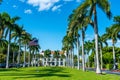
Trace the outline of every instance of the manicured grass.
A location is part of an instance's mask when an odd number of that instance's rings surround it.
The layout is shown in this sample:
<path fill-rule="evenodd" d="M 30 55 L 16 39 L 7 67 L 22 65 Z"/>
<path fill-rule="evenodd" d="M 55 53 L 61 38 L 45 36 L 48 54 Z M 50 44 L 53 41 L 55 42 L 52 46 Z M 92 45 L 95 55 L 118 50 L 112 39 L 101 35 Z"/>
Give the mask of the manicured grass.
<path fill-rule="evenodd" d="M 87 71 L 88 72 L 83 72 L 79 70 L 67 68 L 57 67 L 41 67 L 37 68 L 35 67 L 33 68 L 27 68 L 11 69 L 0 69 L 0 80 L 120 80 L 120 75 L 104 74 L 105 75 L 96 74 L 95 72 Z"/>

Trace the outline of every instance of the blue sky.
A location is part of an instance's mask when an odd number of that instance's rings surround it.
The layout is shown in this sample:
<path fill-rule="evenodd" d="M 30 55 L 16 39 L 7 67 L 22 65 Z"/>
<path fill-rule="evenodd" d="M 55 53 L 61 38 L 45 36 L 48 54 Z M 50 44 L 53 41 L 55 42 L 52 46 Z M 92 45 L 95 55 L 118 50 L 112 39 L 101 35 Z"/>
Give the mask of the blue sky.
<path fill-rule="evenodd" d="M 12 17 L 17 16 L 21 17 L 21 18 L 18 22 L 20 25 L 24 25 L 25 30 L 33 35 L 33 37 L 37 37 L 39 39 L 39 43 L 42 49 L 43 50 L 47 49 L 56 50 L 60 50 L 62 46 L 62 44 L 61 42 L 63 37 L 66 33 L 68 22 L 67 20 L 69 15 L 72 13 L 73 9 L 74 9 L 80 4 L 81 0 L 3 0 L 2 4 L 0 6 L 0 12 L 8 12 Z M 98 9 L 98 14 L 99 34 L 103 34 L 105 31 L 105 27 L 111 26 L 109 25 L 112 24 L 112 20 L 107 19 L 107 17 L 105 17 L 105 15 L 102 11 Z M 120 0 L 114 1 L 115 0 L 110 0 L 111 6 L 111 10 L 113 14 L 113 16 L 116 15 L 120 15 Z M 93 39 L 93 33 L 94 33 L 92 28 L 90 27 L 88 27 L 88 29 L 86 33 L 86 39 L 89 40 Z"/>

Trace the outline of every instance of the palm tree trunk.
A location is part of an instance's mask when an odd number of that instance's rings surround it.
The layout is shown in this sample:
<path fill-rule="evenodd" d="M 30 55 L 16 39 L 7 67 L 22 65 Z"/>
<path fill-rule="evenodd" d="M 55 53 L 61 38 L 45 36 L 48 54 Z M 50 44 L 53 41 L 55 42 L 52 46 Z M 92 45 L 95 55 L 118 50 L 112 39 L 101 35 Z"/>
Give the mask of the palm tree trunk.
<path fill-rule="evenodd" d="M 16 63 L 20 64 L 20 55 L 21 49 L 20 51 L 21 47 L 21 41 L 19 41 L 19 46 L 18 57 L 18 62 Z"/>
<path fill-rule="evenodd" d="M 72 49 L 72 68 L 74 68 L 74 49 Z"/>
<path fill-rule="evenodd" d="M 100 63 L 99 64 L 99 59 L 98 46 L 98 27 L 97 20 L 97 16 L 96 5 L 94 8 L 93 14 L 94 12 L 94 26 L 95 38 L 95 44 L 96 56 L 96 72 L 97 74 L 101 74 Z"/>
<path fill-rule="evenodd" d="M 66 50 L 66 65 L 68 68 L 68 52 Z"/>
<path fill-rule="evenodd" d="M 84 72 L 85 70 L 85 61 L 84 48 L 84 32 L 82 28 L 82 68 Z"/>
<path fill-rule="evenodd" d="M 114 41 L 112 41 L 113 51 L 113 69 L 116 69 L 116 62 L 115 51 Z"/>
<path fill-rule="evenodd" d="M 79 37 L 77 37 L 77 55 L 78 59 L 77 57 L 78 61 L 77 59 L 78 63 L 77 69 L 79 70 L 80 68 L 80 63 L 79 50 L 79 46 L 80 48 L 79 43 Z"/>
<path fill-rule="evenodd" d="M 88 54 L 88 68 L 90 68 L 90 64 L 89 57 L 89 52 Z"/>
<path fill-rule="evenodd" d="M 94 51 L 94 68 L 96 68 L 96 55 Z"/>
<path fill-rule="evenodd" d="M 28 51 L 30 51 L 28 59 L 28 63 L 29 61 L 28 67 L 30 67 L 31 62 L 30 58 L 31 60 L 31 55 L 30 57 L 31 53 L 31 50 Z"/>
<path fill-rule="evenodd" d="M 103 64 L 102 53 L 102 47 L 100 45 L 100 49 L 101 61 L 101 71 L 103 68 Z"/>
<path fill-rule="evenodd" d="M 24 62 L 23 67 L 25 67 L 26 61 L 25 62 L 26 57 L 25 53 L 26 55 L 26 45 L 25 43 L 25 47 L 24 56 Z"/>
<path fill-rule="evenodd" d="M 70 66 L 72 69 L 72 49 L 70 49 Z"/>
<path fill-rule="evenodd" d="M 6 60 L 6 68 L 9 68 L 9 57 L 10 49 L 11 37 L 11 29 L 9 33 L 9 34 L 8 47 Z"/>
<path fill-rule="evenodd" d="M 14 58 L 15 56 L 15 50 L 13 53 L 13 65 L 15 62 Z"/>

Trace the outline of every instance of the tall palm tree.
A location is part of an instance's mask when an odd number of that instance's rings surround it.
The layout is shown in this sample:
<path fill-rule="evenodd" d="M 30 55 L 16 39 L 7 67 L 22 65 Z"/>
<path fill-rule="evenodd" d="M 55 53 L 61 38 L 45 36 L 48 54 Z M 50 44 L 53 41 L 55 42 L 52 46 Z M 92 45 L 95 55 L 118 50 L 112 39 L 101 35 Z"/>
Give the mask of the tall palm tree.
<path fill-rule="evenodd" d="M 106 36 L 107 39 L 111 39 L 112 40 L 113 52 L 113 69 L 116 69 L 116 63 L 115 50 L 115 43 L 116 43 L 118 38 L 120 38 L 120 33 L 119 35 L 120 29 L 120 17 L 114 17 L 115 24 L 114 24 L 108 28 L 106 28 L 106 34 L 103 35 Z"/>
<path fill-rule="evenodd" d="M 46 67 L 48 64 L 48 59 L 51 55 L 51 50 L 48 49 L 44 51 L 44 56 L 46 59 Z"/>
<path fill-rule="evenodd" d="M 7 28 L 6 33 L 6 37 L 8 33 L 8 48 L 6 60 L 6 68 L 10 67 L 8 66 L 9 64 L 9 59 L 10 47 L 11 39 L 11 35 L 12 31 L 14 31 L 16 27 L 17 24 L 14 23 L 21 18 L 17 17 L 13 17 L 12 19 L 9 15 L 8 20 L 6 24 L 7 25 L 6 28 Z"/>
<path fill-rule="evenodd" d="M 25 67 L 26 61 L 25 62 L 26 56 L 26 51 L 28 44 L 29 43 L 31 39 L 31 35 L 29 33 L 25 32 L 26 33 L 22 36 L 21 41 L 24 46 L 24 50 L 25 48 L 24 53 L 24 62 L 23 67 Z"/>
<path fill-rule="evenodd" d="M 86 15 L 87 11 L 88 10 L 81 10 L 79 13 L 79 15 L 76 15 L 77 13 L 75 10 L 72 15 L 70 17 L 69 29 L 72 31 L 77 31 L 77 34 L 80 29 L 81 31 L 82 45 L 82 59 L 83 71 L 85 71 L 85 63 L 84 50 L 84 39 L 85 33 L 84 35 L 86 28 L 87 24 L 88 26 L 89 21 L 89 17 Z"/>
<path fill-rule="evenodd" d="M 101 65 L 101 69 L 103 69 L 103 63 L 102 54 L 102 50 L 104 43 L 107 47 L 108 43 L 107 45 L 107 40 L 105 36 L 106 35 L 101 35 L 103 36 L 98 36 L 99 45 L 100 53 L 100 59 Z"/>
<path fill-rule="evenodd" d="M 85 41 L 85 52 L 88 56 L 87 55 L 88 59 L 88 69 L 90 67 L 89 54 L 89 53 L 92 49 L 93 45 L 92 47 L 92 42 L 90 41 Z"/>
<path fill-rule="evenodd" d="M 59 57 L 60 59 L 60 54 L 58 49 L 57 51 L 54 51 L 53 57 L 56 58 L 56 62 L 57 64 L 55 65 L 56 66 L 57 65 L 58 66 L 58 63 L 57 63 L 58 61 Z"/>
<path fill-rule="evenodd" d="M 19 49 L 19 48 L 18 44 L 14 42 L 15 43 L 11 43 L 10 47 L 11 45 L 11 49 L 13 53 L 12 59 L 12 63 L 15 64 L 15 60 L 16 54 Z"/>
<path fill-rule="evenodd" d="M 36 64 L 36 54 L 39 52 L 40 46 L 38 43 L 38 39 L 34 37 L 35 38 L 32 38 L 30 42 L 29 42 L 29 46 L 28 47 L 30 50 L 29 59 L 29 63 L 31 63 L 31 61 L 35 61 L 35 66 Z M 34 41 L 37 41 L 32 44 L 30 43 L 32 41 L 36 40 Z M 34 64 L 33 62 L 32 67 Z M 29 35 L 29 37 L 30 37 L 30 36 Z M 32 56 L 31 57 L 31 55 L 32 55 Z M 30 60 L 30 58 L 31 58 L 31 59 Z M 29 65 L 28 64 L 28 66 L 29 66 Z"/>
<path fill-rule="evenodd" d="M 120 40 L 120 33 L 119 35 L 120 29 L 120 16 L 115 16 L 114 18 L 114 22 L 116 22 L 112 25 L 116 26 L 116 34 L 118 34 L 117 38 L 118 37 Z"/>
<path fill-rule="evenodd" d="M 14 31 L 12 34 L 12 38 L 14 38 L 16 42 L 17 40 L 19 44 L 18 59 L 18 63 L 17 61 L 18 65 L 20 63 L 20 59 L 21 47 L 21 43 L 22 37 L 24 37 L 26 33 L 27 32 L 23 29 L 23 25 L 21 28 L 19 25 L 16 25 L 15 33 Z"/>
<path fill-rule="evenodd" d="M 8 20 L 9 22 L 10 15 L 8 13 L 4 12 L 2 13 L 0 13 L 0 23 L 1 21 L 0 26 L 0 38 L 2 38 L 4 34 L 5 30 L 5 29 L 7 26 Z"/>
<path fill-rule="evenodd" d="M 101 73 L 100 65 L 99 61 L 98 48 L 98 25 L 97 21 L 98 23 L 97 18 L 97 8 L 98 6 L 101 10 L 102 8 L 102 11 L 106 13 L 106 14 L 110 19 L 111 14 L 110 10 L 110 6 L 108 0 L 85 0 L 77 9 L 77 13 L 79 13 L 82 9 L 86 9 L 89 10 L 88 13 L 91 18 L 91 19 L 95 19 L 94 20 L 93 23 L 94 21 L 94 27 L 93 25 L 94 29 L 95 37 L 95 42 L 96 56 L 96 61 L 97 65 L 96 69 L 96 73 L 99 73 L 97 74 Z M 94 17 L 92 18 L 92 14 L 93 16 Z"/>
<path fill-rule="evenodd" d="M 106 29 L 106 32 L 105 37 L 106 35 L 108 39 L 112 39 L 113 52 L 113 66 L 114 64 L 113 69 L 116 69 L 115 62 L 116 64 L 115 51 L 115 44 L 117 40 L 117 38 L 116 34 L 113 33 L 115 33 L 112 27 Z"/>

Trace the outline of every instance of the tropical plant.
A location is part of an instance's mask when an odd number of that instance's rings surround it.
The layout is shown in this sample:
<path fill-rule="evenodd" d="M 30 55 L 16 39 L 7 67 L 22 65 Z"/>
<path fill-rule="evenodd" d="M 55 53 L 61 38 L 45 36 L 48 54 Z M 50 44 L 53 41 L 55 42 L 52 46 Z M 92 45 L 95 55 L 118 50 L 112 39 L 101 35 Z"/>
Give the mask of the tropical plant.
<path fill-rule="evenodd" d="M 6 30 L 7 28 L 6 33 L 5 37 L 6 36 L 8 35 L 8 48 L 6 60 L 6 68 L 10 67 L 8 66 L 9 64 L 9 59 L 10 47 L 11 39 L 11 35 L 12 31 L 14 31 L 16 27 L 17 24 L 15 22 L 20 19 L 19 17 L 15 17 L 11 18 L 8 13 L 8 19 L 6 25 Z"/>
<path fill-rule="evenodd" d="M 77 12 L 79 16 L 79 12 L 84 9 L 84 10 L 88 10 L 87 14 L 88 14 L 91 19 L 95 19 L 93 20 L 93 24 L 95 35 L 95 43 L 96 57 L 96 65 L 97 63 L 96 69 L 96 73 L 99 73 L 97 74 L 101 73 L 100 65 L 99 61 L 98 46 L 98 31 L 97 16 L 97 7 L 98 7 L 103 10 L 103 13 L 104 11 L 109 18 L 110 18 L 111 14 L 110 10 L 110 6 L 108 0 L 103 0 L 105 1 L 101 0 L 86 0 L 77 8 L 76 12 L 77 10 Z"/>

